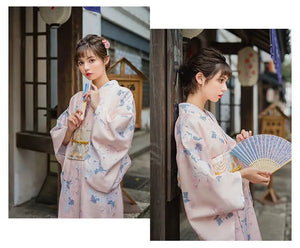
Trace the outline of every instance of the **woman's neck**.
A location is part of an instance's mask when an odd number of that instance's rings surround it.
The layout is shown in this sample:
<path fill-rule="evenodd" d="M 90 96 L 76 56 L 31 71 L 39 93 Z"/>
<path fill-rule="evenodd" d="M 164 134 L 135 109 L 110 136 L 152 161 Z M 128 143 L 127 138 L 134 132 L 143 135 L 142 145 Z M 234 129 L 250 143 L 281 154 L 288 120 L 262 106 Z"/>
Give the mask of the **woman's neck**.
<path fill-rule="evenodd" d="M 109 81 L 109 80 L 106 74 L 103 75 L 103 76 L 97 79 L 93 80 L 93 84 L 99 89 L 100 88 Z"/>
<path fill-rule="evenodd" d="M 196 93 L 197 94 L 189 94 L 186 101 L 188 103 L 190 103 L 198 107 L 202 110 L 204 111 L 204 107 L 207 100 L 208 99 L 206 99 L 202 96 L 201 95 Z"/>

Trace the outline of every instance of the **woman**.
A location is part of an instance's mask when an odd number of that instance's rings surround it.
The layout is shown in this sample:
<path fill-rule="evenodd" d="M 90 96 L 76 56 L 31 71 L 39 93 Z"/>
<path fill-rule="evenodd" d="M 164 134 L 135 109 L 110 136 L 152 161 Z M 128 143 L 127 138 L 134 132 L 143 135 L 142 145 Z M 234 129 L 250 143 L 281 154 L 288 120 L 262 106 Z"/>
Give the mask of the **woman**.
<path fill-rule="evenodd" d="M 61 179 L 62 187 L 60 196 L 58 217 L 76 218 L 97 217 L 106 217 L 123 218 L 123 203 L 120 182 L 131 164 L 128 154 L 133 136 L 135 125 L 135 108 L 133 96 L 130 90 L 120 86 L 116 80 L 109 81 L 106 72 L 109 66 L 110 59 L 108 55 L 109 43 L 102 37 L 95 35 L 88 35 L 78 42 L 76 50 L 75 61 L 80 71 L 88 80 L 92 81 L 90 90 L 85 93 L 81 91 L 77 93 L 71 98 L 69 106 L 60 116 L 55 127 L 51 131 L 55 154 L 62 167 Z"/>
<path fill-rule="evenodd" d="M 179 116 L 175 128 L 175 136 L 177 147 L 178 180 L 182 191 L 184 205 L 189 222 L 201 240 L 260 240 L 261 236 L 257 222 L 249 189 L 249 182 L 268 185 L 271 176 L 266 172 L 251 168 L 242 168 L 229 152 L 236 144 L 234 140 L 224 133 L 212 113 L 203 108 L 207 101 L 217 102 L 227 89 L 226 82 L 231 76 L 231 71 L 224 56 L 212 48 L 205 48 L 190 58 L 188 62 L 180 67 L 179 73 L 181 85 L 187 98 L 185 103 L 179 104 Z M 242 130 L 241 134 L 237 135 L 237 142 L 244 140 L 251 135 L 251 131 Z"/>

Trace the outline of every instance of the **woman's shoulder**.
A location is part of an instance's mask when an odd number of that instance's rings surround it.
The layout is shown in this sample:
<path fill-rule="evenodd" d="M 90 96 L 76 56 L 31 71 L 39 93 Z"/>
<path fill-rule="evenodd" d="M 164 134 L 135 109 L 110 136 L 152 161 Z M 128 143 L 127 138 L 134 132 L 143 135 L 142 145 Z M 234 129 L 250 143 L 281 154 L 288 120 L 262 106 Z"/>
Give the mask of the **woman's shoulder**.
<path fill-rule="evenodd" d="M 132 94 L 130 89 L 127 88 L 123 86 L 121 86 L 117 80 L 112 80 L 108 82 L 105 85 L 100 88 L 103 91 L 108 91 L 116 93 L 117 95 L 121 97 L 128 94 Z"/>
<path fill-rule="evenodd" d="M 72 96 L 72 98 L 78 99 L 76 98 L 82 97 L 83 93 L 82 89 L 81 91 L 79 91 Z"/>
<path fill-rule="evenodd" d="M 194 129 L 196 130 L 204 126 L 203 119 L 199 118 L 199 115 L 188 112 L 182 112 L 184 113 L 180 113 L 176 122 L 176 125 L 179 126 L 180 126 L 180 128 L 189 130 L 190 129 Z"/>
<path fill-rule="evenodd" d="M 133 95 L 131 90 L 126 87 L 122 86 L 118 84 L 117 90 L 117 94 L 120 98 L 124 99 L 127 98 L 125 99 L 129 98 L 133 98 Z"/>
<path fill-rule="evenodd" d="M 82 101 L 82 99 L 83 91 L 80 91 L 76 93 L 71 97 L 70 101 L 70 105 L 71 105 L 75 102 Z"/>
<path fill-rule="evenodd" d="M 184 102 L 186 103 L 180 103 L 179 106 L 179 116 L 181 117 L 182 121 L 188 122 L 191 120 L 194 122 L 205 122 L 207 119 L 208 115 L 206 110 L 203 111 L 203 110 L 196 106 L 192 104 L 188 103 Z M 211 112 L 210 114 L 212 115 Z"/>

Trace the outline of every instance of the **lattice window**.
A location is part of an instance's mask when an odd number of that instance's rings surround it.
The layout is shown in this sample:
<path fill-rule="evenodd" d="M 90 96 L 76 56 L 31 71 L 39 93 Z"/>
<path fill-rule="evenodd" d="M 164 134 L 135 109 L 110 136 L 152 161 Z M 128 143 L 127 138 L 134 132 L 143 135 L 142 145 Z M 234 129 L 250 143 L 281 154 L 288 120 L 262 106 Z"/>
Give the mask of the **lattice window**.
<path fill-rule="evenodd" d="M 233 69 L 234 67 L 232 61 L 238 55 L 227 55 L 226 59 L 228 63 L 233 70 L 232 71 L 232 76 L 227 85 L 228 90 L 225 93 L 222 98 L 217 104 L 217 109 L 216 118 L 220 125 L 227 134 L 232 136 L 234 134 L 240 129 L 240 116 L 241 100 L 240 93 L 241 89 L 240 85 L 236 83 L 236 78 L 238 78 L 238 71 Z"/>
<path fill-rule="evenodd" d="M 50 30 L 49 26 L 42 20 L 37 7 L 24 7 L 22 11 L 22 67 L 21 98 L 21 118 L 22 122 L 20 131 L 38 134 L 46 134 L 48 135 L 51 128 L 51 118 L 57 114 L 53 110 L 57 104 L 57 91 L 56 87 L 57 83 L 57 45 L 56 30 Z"/>

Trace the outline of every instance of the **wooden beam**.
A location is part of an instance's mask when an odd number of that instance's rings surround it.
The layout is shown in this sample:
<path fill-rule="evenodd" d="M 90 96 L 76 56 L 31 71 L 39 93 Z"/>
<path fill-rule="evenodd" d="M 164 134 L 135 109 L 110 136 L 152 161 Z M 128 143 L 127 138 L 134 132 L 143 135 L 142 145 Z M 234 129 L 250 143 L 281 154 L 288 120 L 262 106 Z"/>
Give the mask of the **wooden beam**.
<path fill-rule="evenodd" d="M 165 139 L 166 145 L 166 174 L 167 178 L 166 183 L 166 230 L 166 240 L 180 240 L 180 191 L 178 187 L 177 175 L 176 152 L 176 144 L 174 134 L 175 121 L 178 117 L 174 107 L 176 106 L 175 104 L 182 101 L 180 97 L 182 92 L 178 84 L 178 70 L 182 60 L 182 30 L 172 30 L 168 29 L 166 35 L 167 35 L 167 47 L 166 74 L 166 105 L 167 131 Z M 168 44 L 172 44 L 172 46 L 168 45 Z"/>
<path fill-rule="evenodd" d="M 52 141 L 50 135 L 42 135 L 31 133 L 24 132 L 20 132 L 16 134 L 16 146 L 19 148 L 28 149 L 34 151 L 42 152 L 50 154 L 54 154 L 53 146 Z"/>
<path fill-rule="evenodd" d="M 233 43 L 228 42 L 224 42 L 220 43 L 221 42 L 216 42 L 212 41 L 210 45 L 214 48 L 218 50 L 223 54 L 238 54 L 239 51 L 246 46 L 246 44 L 237 42 Z"/>
<path fill-rule="evenodd" d="M 70 99 L 75 93 L 82 89 L 82 77 L 80 73 L 75 64 L 74 60 L 76 45 L 78 40 L 82 38 L 82 7 L 72 7 L 72 12 L 71 16 L 68 21 L 61 26 L 58 30 L 58 59 L 57 63 L 58 71 L 57 87 L 58 97 L 58 116 L 68 107 Z"/>
<path fill-rule="evenodd" d="M 245 131 L 252 130 L 253 132 L 253 88 L 252 86 L 250 87 L 241 87 L 241 128 L 247 130 Z"/>
<path fill-rule="evenodd" d="M 166 171 L 165 173 L 166 161 L 165 157 L 166 151 L 166 145 L 164 137 L 166 133 L 166 100 L 165 102 L 166 94 L 166 84 L 165 86 L 166 78 L 165 66 L 166 58 L 166 34 L 165 30 L 151 30 L 151 43 L 152 45 L 150 55 L 150 72 L 151 70 L 150 82 L 151 86 L 150 91 L 150 116 L 151 120 L 150 139 L 151 146 L 150 155 L 150 176 L 151 180 L 150 191 L 150 206 L 151 204 L 150 213 L 150 240 L 165 240 L 166 225 L 165 221 L 166 215 L 165 207 L 166 191 Z M 155 63 L 152 61 L 155 57 Z"/>
<path fill-rule="evenodd" d="M 150 227 L 151 232 L 150 236 L 151 240 L 177 240 L 180 238 L 179 231 L 179 198 L 172 186 L 176 182 L 173 179 L 175 175 L 174 170 L 175 163 L 174 162 L 175 155 L 173 135 L 174 115 L 174 84 L 175 74 L 173 62 L 169 63 L 174 60 L 174 46 L 168 47 L 173 30 L 159 30 L 153 29 L 151 35 L 150 71 L 151 71 L 150 81 L 151 86 L 150 91 L 150 113 L 151 121 L 150 140 L 151 144 L 150 159 L 151 163 L 150 174 L 151 180 L 150 193 L 151 191 L 150 200 L 151 209 Z"/>
<path fill-rule="evenodd" d="M 172 44 L 172 46 L 168 45 L 167 48 L 167 61 L 166 65 L 167 79 L 166 83 L 167 83 L 166 89 L 167 91 L 166 97 L 167 111 L 167 135 L 166 139 L 167 145 L 167 201 L 171 201 L 178 196 L 177 168 L 176 161 L 176 144 L 174 134 L 175 121 L 176 121 L 178 117 L 176 111 L 176 104 L 182 102 L 183 94 L 182 96 L 182 91 L 179 87 L 178 78 L 177 72 L 182 61 L 182 38 L 181 40 L 180 35 L 182 31 L 178 30 L 173 30 L 167 29 L 167 44 Z M 181 54 L 179 58 L 178 54 Z"/>
<path fill-rule="evenodd" d="M 25 32 L 26 26 L 25 28 L 26 22 L 26 12 L 25 7 L 20 7 L 21 15 L 20 21 L 21 31 L 21 66 L 21 73 L 20 77 L 21 77 L 20 85 L 21 91 L 21 102 L 20 100 L 21 106 L 20 108 L 21 112 L 21 131 L 25 131 L 26 127 L 26 117 L 25 113 L 26 109 L 25 96 L 25 63 L 26 59 L 25 38 L 26 40 Z"/>

